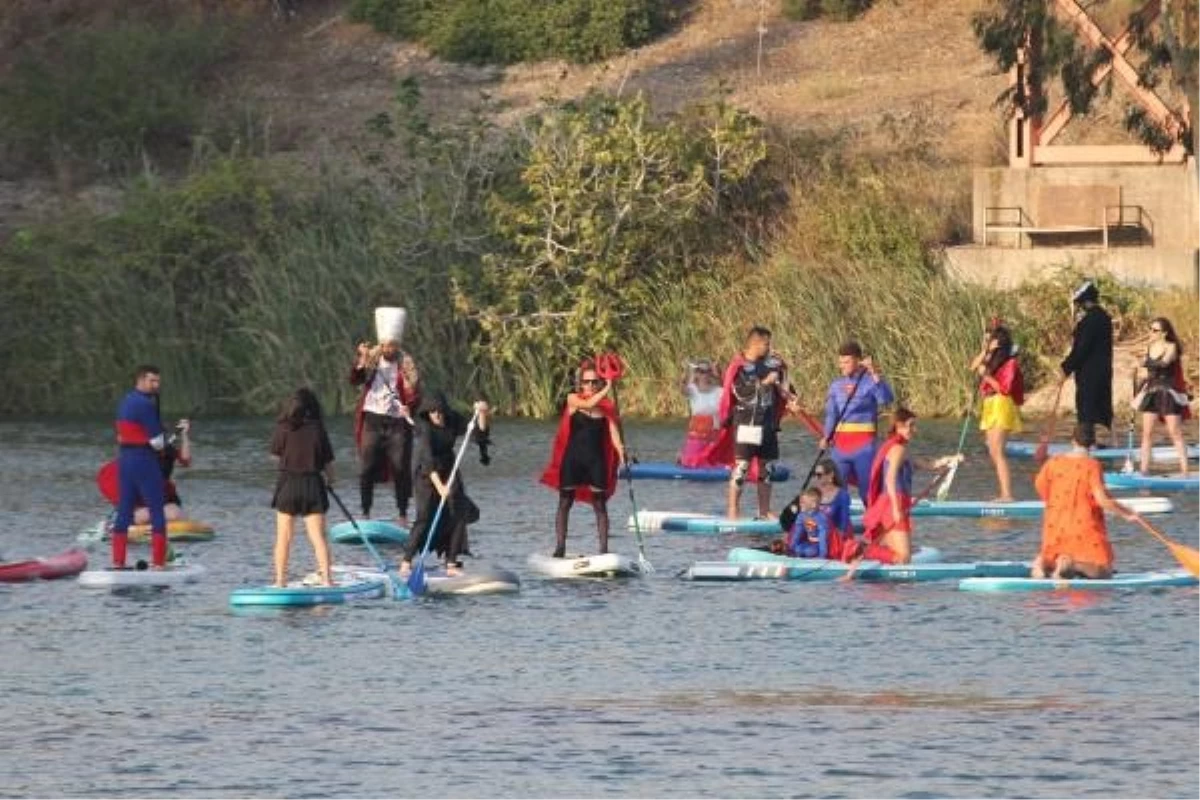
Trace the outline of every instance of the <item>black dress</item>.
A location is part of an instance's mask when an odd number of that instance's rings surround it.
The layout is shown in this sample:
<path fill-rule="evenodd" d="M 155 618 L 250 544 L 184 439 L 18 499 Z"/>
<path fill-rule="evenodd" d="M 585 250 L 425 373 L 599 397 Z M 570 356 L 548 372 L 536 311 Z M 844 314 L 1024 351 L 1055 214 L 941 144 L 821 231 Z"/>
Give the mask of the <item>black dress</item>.
<path fill-rule="evenodd" d="M 577 410 L 571 415 L 569 436 L 560 468 L 560 491 L 570 491 L 583 486 L 589 487 L 603 496 L 608 482 L 605 444 L 609 423 L 605 416 L 594 417 L 582 410 Z"/>
<path fill-rule="evenodd" d="M 1181 416 L 1187 407 L 1187 396 L 1175 390 L 1175 362 L 1165 362 L 1150 358 L 1148 354 L 1143 364 L 1149 372 L 1143 396 L 1138 408 L 1140 412 L 1156 414 L 1161 417 L 1172 416 Z"/>
<path fill-rule="evenodd" d="M 1092 305 L 1086 311 L 1075 327 L 1072 349 L 1061 365 L 1065 376 L 1075 375 L 1076 387 L 1076 408 L 1077 420 L 1081 423 L 1098 424 L 1111 429 L 1113 417 L 1112 388 L 1113 378 L 1113 327 L 1111 318 L 1100 306 Z"/>
<path fill-rule="evenodd" d="M 418 418 L 415 440 L 414 491 L 416 503 L 416 515 L 405 551 L 405 559 L 411 562 L 423 547 L 427 535 L 434 535 L 430 548 L 445 556 L 448 562 L 455 562 L 467 548 L 467 525 L 478 520 L 479 510 L 466 494 L 462 473 L 457 474 L 435 531 L 430 530 L 442 497 L 433 486 L 431 475 L 435 471 L 443 483 L 448 480 L 457 455 L 455 445 L 458 438 L 465 434 L 469 421 L 455 410 L 446 410 L 443 426 L 435 426 L 422 416 Z"/>
<path fill-rule="evenodd" d="M 271 443 L 270 452 L 279 457 L 279 474 L 271 505 L 280 513 L 303 516 L 326 512 L 330 504 L 321 472 L 334 458 L 331 444 L 323 424 L 318 420 L 306 419 L 297 427 L 286 421 L 278 423 Z"/>

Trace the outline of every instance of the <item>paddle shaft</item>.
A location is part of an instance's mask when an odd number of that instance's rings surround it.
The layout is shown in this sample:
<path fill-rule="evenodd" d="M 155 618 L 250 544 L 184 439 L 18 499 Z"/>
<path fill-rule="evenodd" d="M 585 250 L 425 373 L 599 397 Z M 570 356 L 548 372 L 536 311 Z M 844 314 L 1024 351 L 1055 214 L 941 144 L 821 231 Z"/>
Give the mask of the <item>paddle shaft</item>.
<path fill-rule="evenodd" d="M 1052 411 L 1044 427 L 1040 443 L 1035 453 L 1035 460 L 1044 461 L 1047 456 L 1049 446 L 1057 416 L 1057 413 L 1067 378 L 1065 375 L 1059 382 Z"/>
<path fill-rule="evenodd" d="M 383 571 L 393 589 L 393 597 L 398 596 L 401 592 L 397 581 L 392 574 L 388 564 L 382 557 L 370 541 L 368 536 L 362 531 L 354 517 L 332 487 L 327 485 L 327 491 L 358 534 L 364 545 Z"/>
<path fill-rule="evenodd" d="M 638 517 L 638 508 L 634 492 L 632 471 L 629 466 L 629 460 L 626 456 L 626 478 L 627 488 L 633 513 L 635 537 L 639 548 L 639 561 L 644 571 L 650 564 L 646 556 L 644 541 Z M 614 411 L 616 426 L 627 454 L 628 442 L 623 427 L 616 384 L 617 376 L 610 378 L 610 384 L 612 388 Z"/>
<path fill-rule="evenodd" d="M 825 448 L 820 448 L 808 471 L 802 484 L 801 488 L 793 502 L 798 501 L 799 496 L 809 485 L 817 467 L 825 455 L 832 447 L 836 439 L 838 427 L 847 413 L 861 385 L 861 381 L 867 373 L 866 368 L 860 368 L 860 372 L 856 380 L 853 388 L 837 417 Z"/>
<path fill-rule="evenodd" d="M 446 482 L 446 492 L 441 497 L 432 521 L 425 533 L 425 538 L 420 555 L 417 560 L 412 566 L 412 571 L 408 583 L 409 588 L 418 594 L 424 587 L 423 575 L 424 569 L 424 559 L 429 550 L 448 499 L 453 489 L 453 486 L 472 434 L 477 424 L 479 413 L 476 409 L 468 425 L 461 445 Z"/>

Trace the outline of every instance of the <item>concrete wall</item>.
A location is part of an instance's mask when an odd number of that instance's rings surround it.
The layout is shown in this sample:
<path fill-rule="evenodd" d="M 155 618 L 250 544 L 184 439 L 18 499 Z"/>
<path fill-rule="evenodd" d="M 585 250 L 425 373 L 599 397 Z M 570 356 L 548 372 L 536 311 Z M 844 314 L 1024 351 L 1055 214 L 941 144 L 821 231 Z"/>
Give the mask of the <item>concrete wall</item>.
<path fill-rule="evenodd" d="M 1196 250 L 1200 245 L 1200 193 L 1195 159 L 1182 164 L 1142 165 L 1045 166 L 1029 168 L 983 168 L 975 170 L 973 184 L 973 239 L 978 246 L 984 244 L 985 211 L 989 207 L 1022 207 L 1030 217 L 1034 214 L 1042 186 L 1120 187 L 1121 205 L 1142 207 L 1153 223 L 1154 248 Z M 1034 224 L 1046 224 L 1034 217 Z"/>
<path fill-rule="evenodd" d="M 963 281 L 1003 289 L 1015 288 L 1027 280 L 1047 276 L 1063 266 L 1072 266 L 1087 273 L 1108 272 L 1123 282 L 1133 285 L 1200 290 L 1200 268 L 1197 249 L 1133 247 L 1108 249 L 1039 247 L 1019 249 L 998 247 L 964 246 L 945 250 L 945 265 L 948 273 Z"/>

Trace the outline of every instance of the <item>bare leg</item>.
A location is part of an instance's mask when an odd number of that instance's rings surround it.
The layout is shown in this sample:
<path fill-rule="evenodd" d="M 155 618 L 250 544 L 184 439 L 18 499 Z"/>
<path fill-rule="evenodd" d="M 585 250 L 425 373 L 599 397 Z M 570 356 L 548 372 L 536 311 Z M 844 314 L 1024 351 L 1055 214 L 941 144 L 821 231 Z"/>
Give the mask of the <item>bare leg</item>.
<path fill-rule="evenodd" d="M 736 480 L 731 480 L 729 484 L 727 496 L 727 517 L 730 519 L 736 519 L 738 515 L 742 487 Z"/>
<path fill-rule="evenodd" d="M 287 574 L 290 546 L 293 533 L 293 518 L 289 515 L 277 511 L 276 516 L 276 538 L 274 552 L 275 586 L 281 588 L 287 585 Z"/>
<path fill-rule="evenodd" d="M 179 505 L 172 503 L 167 503 L 164 507 L 164 512 L 165 516 L 168 521 L 174 521 L 179 520 L 182 516 L 182 511 Z"/>
<path fill-rule="evenodd" d="M 1050 576 L 1054 579 L 1062 579 L 1070 573 L 1074 566 L 1073 560 L 1070 556 L 1064 555 L 1059 555 L 1056 559 L 1053 574 Z"/>
<path fill-rule="evenodd" d="M 907 564 L 911 562 L 911 536 L 906 531 L 892 530 L 884 534 L 879 540 L 879 544 L 893 551 L 896 564 Z"/>
<path fill-rule="evenodd" d="M 1143 474 L 1149 474 L 1151 461 L 1154 428 L 1156 417 L 1155 413 L 1142 413 L 1142 435 L 1140 457 L 1140 472 Z"/>
<path fill-rule="evenodd" d="M 333 585 L 331 570 L 329 545 L 325 533 L 325 519 L 324 514 L 318 513 L 304 516 L 304 522 L 308 538 L 314 550 L 318 566 L 318 572 L 321 578 L 322 585 L 329 586 Z"/>
<path fill-rule="evenodd" d="M 1009 502 L 1013 500 L 1010 469 L 1004 452 L 1005 442 L 1007 438 L 1007 431 L 1002 428 L 996 427 L 988 430 L 986 436 L 989 453 L 997 475 L 1000 493 L 996 500 L 1003 502 Z"/>
<path fill-rule="evenodd" d="M 766 519 L 770 514 L 770 500 L 772 488 L 769 479 L 760 481 L 756 486 L 758 508 L 758 517 Z"/>
<path fill-rule="evenodd" d="M 1179 461 L 1179 471 L 1181 475 L 1187 475 L 1189 470 L 1189 464 L 1185 442 L 1184 442 L 1180 415 L 1170 415 L 1165 418 L 1168 433 L 1175 446 Z"/>
<path fill-rule="evenodd" d="M 1046 575 L 1045 565 L 1039 553 L 1033 560 L 1030 567 L 1030 578 L 1037 579 L 1044 579 Z"/>

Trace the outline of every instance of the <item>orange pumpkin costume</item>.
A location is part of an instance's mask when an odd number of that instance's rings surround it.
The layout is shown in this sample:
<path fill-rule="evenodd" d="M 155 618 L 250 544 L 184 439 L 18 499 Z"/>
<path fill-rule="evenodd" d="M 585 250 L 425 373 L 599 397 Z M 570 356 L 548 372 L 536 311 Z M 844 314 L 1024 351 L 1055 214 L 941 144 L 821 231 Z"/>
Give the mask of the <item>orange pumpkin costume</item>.
<path fill-rule="evenodd" d="M 1113 550 L 1108 539 L 1103 509 L 1097 504 L 1093 492 L 1097 489 L 1104 492 L 1103 473 L 1100 462 L 1090 457 L 1063 455 L 1051 458 L 1042 467 L 1035 479 L 1036 490 L 1045 503 L 1043 534 L 1040 557 L 1044 564 L 1053 564 L 1059 555 L 1067 555 L 1075 561 L 1099 565 L 1111 569 L 1114 562 Z"/>

